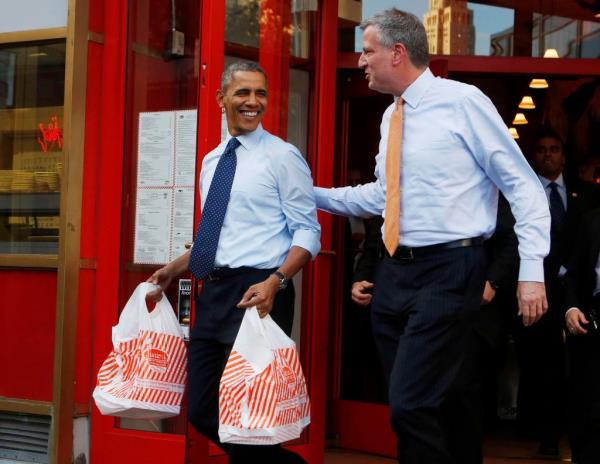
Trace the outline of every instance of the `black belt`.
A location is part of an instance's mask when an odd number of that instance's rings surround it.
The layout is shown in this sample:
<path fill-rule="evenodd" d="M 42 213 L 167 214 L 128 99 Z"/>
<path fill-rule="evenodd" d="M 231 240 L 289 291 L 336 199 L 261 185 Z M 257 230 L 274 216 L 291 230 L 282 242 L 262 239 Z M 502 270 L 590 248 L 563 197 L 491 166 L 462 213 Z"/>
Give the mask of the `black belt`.
<path fill-rule="evenodd" d="M 411 247 L 399 246 L 393 256 L 389 256 L 389 252 L 385 251 L 385 256 L 401 261 L 412 260 L 416 258 L 429 255 L 440 251 L 457 248 L 476 246 L 482 245 L 484 241 L 484 237 L 478 237 L 474 238 L 470 238 L 420 247 Z"/>

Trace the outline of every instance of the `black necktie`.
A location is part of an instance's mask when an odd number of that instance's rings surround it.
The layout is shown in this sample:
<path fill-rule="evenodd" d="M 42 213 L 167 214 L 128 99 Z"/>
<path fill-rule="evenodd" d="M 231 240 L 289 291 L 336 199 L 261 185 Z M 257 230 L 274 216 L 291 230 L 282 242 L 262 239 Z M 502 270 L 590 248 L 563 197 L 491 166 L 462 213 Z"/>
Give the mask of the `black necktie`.
<path fill-rule="evenodd" d="M 551 228 L 556 231 L 561 231 L 564 225 L 566 213 L 564 205 L 561 197 L 558 191 L 558 183 L 552 182 L 547 186 L 551 189 L 549 203 L 551 218 Z"/>
<path fill-rule="evenodd" d="M 237 160 L 235 151 L 240 144 L 236 138 L 232 138 L 228 143 L 225 150 L 220 158 L 213 176 L 203 209 L 200 222 L 190 257 L 189 268 L 196 278 L 201 279 L 207 276 L 214 268 L 214 263 L 221 230 L 230 197 L 231 189 L 236 170 Z"/>

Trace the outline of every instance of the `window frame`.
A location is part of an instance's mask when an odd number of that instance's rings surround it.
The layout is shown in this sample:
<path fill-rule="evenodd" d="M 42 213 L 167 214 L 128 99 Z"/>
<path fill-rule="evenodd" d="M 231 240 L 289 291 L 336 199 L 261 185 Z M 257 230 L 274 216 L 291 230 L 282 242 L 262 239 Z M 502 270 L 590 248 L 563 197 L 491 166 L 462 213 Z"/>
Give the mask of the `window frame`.
<path fill-rule="evenodd" d="M 0 269 L 7 268 L 58 269 L 59 254 L 58 250 L 56 254 L 8 253 L 0 253 Z M 67 27 L 51 28 L 12 32 L 0 33 L 0 43 L 2 45 L 62 39 L 67 40 Z M 65 89 L 65 95 L 63 103 L 63 121 L 66 114 L 72 110 L 72 104 L 67 105 L 67 89 Z M 65 63 L 65 86 L 68 85 L 67 78 L 72 72 L 72 64 Z M 62 218 L 64 212 L 61 210 L 59 218 Z M 59 229 L 59 240 L 63 230 Z M 61 187 L 61 195 L 66 193 Z M 63 134 L 66 138 L 67 134 Z"/>

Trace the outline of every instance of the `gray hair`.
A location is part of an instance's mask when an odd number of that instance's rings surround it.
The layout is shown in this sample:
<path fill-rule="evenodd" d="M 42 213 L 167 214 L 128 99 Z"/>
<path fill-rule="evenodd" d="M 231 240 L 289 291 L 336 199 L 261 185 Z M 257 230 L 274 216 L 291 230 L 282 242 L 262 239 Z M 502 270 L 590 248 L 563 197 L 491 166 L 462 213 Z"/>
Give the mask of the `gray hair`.
<path fill-rule="evenodd" d="M 221 91 L 225 92 L 232 81 L 235 73 L 239 71 L 258 72 L 262 74 L 267 82 L 267 77 L 266 73 L 262 67 L 258 64 L 253 62 L 243 61 L 237 61 L 230 64 L 222 73 L 221 78 L 220 87 Z"/>
<path fill-rule="evenodd" d="M 380 43 L 385 47 L 391 48 L 397 43 L 402 43 L 406 47 L 410 61 L 415 66 L 420 68 L 427 67 L 429 63 L 429 56 L 427 36 L 423 23 L 413 14 L 399 10 L 395 8 L 391 8 L 382 12 L 378 13 L 367 19 L 360 24 L 360 28 L 364 31 L 367 27 L 372 26 L 377 29 Z"/>

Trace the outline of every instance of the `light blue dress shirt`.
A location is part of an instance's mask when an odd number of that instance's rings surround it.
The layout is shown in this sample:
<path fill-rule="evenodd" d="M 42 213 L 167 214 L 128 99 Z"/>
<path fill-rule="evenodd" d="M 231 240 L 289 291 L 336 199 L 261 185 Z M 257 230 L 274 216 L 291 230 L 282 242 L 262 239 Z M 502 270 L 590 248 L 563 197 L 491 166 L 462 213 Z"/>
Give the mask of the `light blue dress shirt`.
<path fill-rule="evenodd" d="M 448 79 L 437 78 L 427 69 L 404 91 L 404 126 L 402 146 L 400 245 L 418 247 L 478 236 L 490 237 L 495 228 L 499 187 L 509 202 L 516 220 L 515 231 L 519 239 L 519 251 L 521 260 L 519 280 L 544 282 L 543 261 L 549 250 L 550 217 L 548 203 L 539 180 L 525 159 L 491 101 L 476 87 Z M 316 188 L 317 207 L 333 213 L 366 217 L 384 214 L 386 192 L 385 162 L 390 115 L 394 107 L 394 103 L 385 110 L 382 120 L 379 152 L 376 158 L 375 181 L 361 186 L 330 189 Z"/>
<path fill-rule="evenodd" d="M 278 268 L 284 261 L 292 245 L 307 249 L 314 259 L 320 249 L 320 226 L 317 220 L 313 183 L 309 167 L 296 147 L 270 134 L 260 125 L 254 132 L 237 137 L 241 144 L 236 151 L 237 165 L 230 198 L 220 236 L 214 266 L 235 268 L 244 266 L 263 269 Z M 200 190 L 203 207 L 218 161 L 231 137 L 229 136 L 204 158 L 201 173 Z"/>

